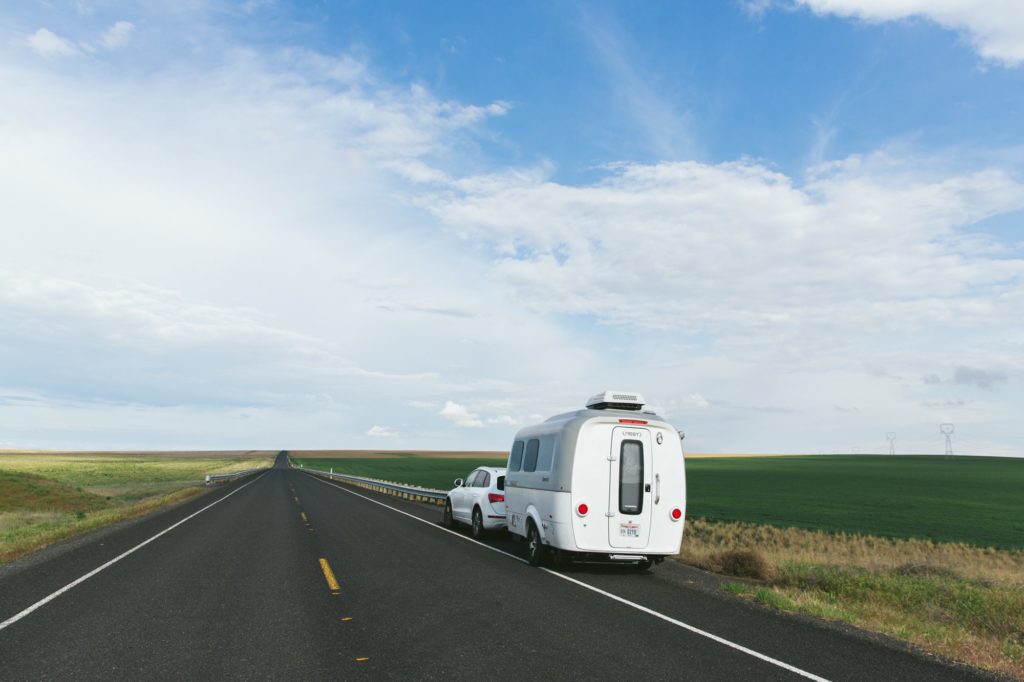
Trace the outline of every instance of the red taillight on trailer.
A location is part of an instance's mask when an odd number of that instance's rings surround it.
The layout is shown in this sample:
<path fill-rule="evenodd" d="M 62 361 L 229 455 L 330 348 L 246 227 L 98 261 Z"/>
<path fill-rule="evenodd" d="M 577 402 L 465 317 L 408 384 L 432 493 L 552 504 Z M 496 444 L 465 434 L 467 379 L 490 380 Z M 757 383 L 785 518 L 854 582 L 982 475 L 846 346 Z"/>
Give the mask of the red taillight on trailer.
<path fill-rule="evenodd" d="M 499 502 L 504 502 L 506 497 L 502 494 L 494 493 L 489 493 L 488 498 L 489 502 L 493 504 Z"/>
<path fill-rule="evenodd" d="M 585 503 L 580 503 L 577 508 L 577 514 L 582 517 L 587 515 L 589 511 L 589 506 Z"/>
<path fill-rule="evenodd" d="M 619 419 L 619 423 L 626 424 L 645 425 L 649 422 L 645 420 L 633 419 Z"/>
<path fill-rule="evenodd" d="M 679 521 L 682 517 L 682 513 L 681 509 L 677 508 L 673 508 L 670 513 L 670 516 L 673 521 Z"/>

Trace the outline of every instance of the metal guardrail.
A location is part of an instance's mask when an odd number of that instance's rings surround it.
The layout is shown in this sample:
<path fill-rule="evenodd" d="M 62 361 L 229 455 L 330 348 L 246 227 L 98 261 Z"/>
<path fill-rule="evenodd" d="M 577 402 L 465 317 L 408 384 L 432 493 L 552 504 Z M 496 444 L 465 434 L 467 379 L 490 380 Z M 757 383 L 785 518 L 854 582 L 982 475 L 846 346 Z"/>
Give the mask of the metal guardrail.
<path fill-rule="evenodd" d="M 209 474 L 205 476 L 205 485 L 211 485 L 223 482 L 231 481 L 268 470 L 268 466 L 262 468 L 254 469 L 231 473 L 223 474 Z"/>
<path fill-rule="evenodd" d="M 312 469 L 300 468 L 299 470 L 320 477 L 349 483 L 362 488 L 393 495 L 416 501 L 427 502 L 439 505 L 443 504 L 447 496 L 447 491 L 426 488 L 382 480 Z"/>

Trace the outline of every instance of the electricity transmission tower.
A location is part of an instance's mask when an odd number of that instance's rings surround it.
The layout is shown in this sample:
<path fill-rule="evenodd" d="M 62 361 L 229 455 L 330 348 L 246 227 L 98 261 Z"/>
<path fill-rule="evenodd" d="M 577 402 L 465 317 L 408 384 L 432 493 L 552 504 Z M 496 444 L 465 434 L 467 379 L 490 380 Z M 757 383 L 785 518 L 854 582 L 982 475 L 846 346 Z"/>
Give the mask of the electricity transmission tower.
<path fill-rule="evenodd" d="M 896 436 L 895 432 L 887 432 L 886 437 L 889 442 L 889 455 L 895 455 L 895 440 Z"/>
<path fill-rule="evenodd" d="M 955 429 L 954 424 L 950 423 L 942 423 L 940 426 L 940 433 L 945 436 L 945 455 L 953 455 L 952 439 Z"/>

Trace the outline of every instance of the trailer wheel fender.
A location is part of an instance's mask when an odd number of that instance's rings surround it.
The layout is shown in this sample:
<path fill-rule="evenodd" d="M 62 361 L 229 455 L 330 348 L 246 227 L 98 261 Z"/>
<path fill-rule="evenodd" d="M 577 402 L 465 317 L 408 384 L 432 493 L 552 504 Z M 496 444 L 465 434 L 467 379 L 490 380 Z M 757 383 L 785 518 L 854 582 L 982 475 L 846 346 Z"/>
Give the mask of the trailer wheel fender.
<path fill-rule="evenodd" d="M 528 520 L 528 524 L 531 520 L 533 524 L 536 528 L 542 543 L 543 544 L 548 544 L 543 524 L 541 522 L 541 516 L 537 509 L 533 505 L 529 505 L 526 511 L 526 516 Z M 528 525 L 526 527 L 528 530 Z"/>

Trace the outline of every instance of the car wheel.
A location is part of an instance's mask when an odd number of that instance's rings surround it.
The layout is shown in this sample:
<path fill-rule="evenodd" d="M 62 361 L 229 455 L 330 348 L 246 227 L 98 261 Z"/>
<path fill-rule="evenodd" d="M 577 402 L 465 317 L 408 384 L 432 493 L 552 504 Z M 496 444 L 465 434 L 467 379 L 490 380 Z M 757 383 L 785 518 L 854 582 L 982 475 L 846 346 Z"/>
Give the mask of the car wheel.
<path fill-rule="evenodd" d="M 537 527 L 531 523 L 528 528 L 527 541 L 527 555 L 528 561 L 531 566 L 541 566 L 543 555 L 543 548 Z"/>
<path fill-rule="evenodd" d="M 473 538 L 479 540 L 484 537 L 485 531 L 483 524 L 482 514 L 479 508 L 477 507 L 473 509 L 471 533 Z"/>
<path fill-rule="evenodd" d="M 455 521 L 452 513 L 452 509 L 450 500 L 446 500 L 443 515 L 443 526 L 448 529 L 451 529 L 455 527 Z"/>

